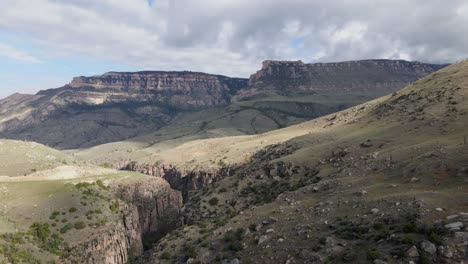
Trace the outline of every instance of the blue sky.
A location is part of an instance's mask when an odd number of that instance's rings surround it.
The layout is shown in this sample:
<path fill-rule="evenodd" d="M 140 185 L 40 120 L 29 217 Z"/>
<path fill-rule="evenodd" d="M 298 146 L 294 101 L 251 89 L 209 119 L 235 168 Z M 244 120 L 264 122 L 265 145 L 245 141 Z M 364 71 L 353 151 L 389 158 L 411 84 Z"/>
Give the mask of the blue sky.
<path fill-rule="evenodd" d="M 147 0 L 148 5 L 151 6 L 153 5 L 154 0 Z"/>
<path fill-rule="evenodd" d="M 102 74 L 109 71 L 131 71 L 133 68 L 122 63 L 118 63 L 103 59 L 98 59 L 84 55 L 76 55 L 74 56 L 70 54 L 64 55 L 51 54 L 47 48 L 37 44 L 33 44 L 34 42 L 26 37 L 15 37 L 10 33 L 0 30 L 0 43 L 6 45 L 31 56 L 31 58 L 27 57 L 24 58 L 16 56 L 0 55 L 0 99 L 9 95 L 15 92 L 26 93 L 35 93 L 39 90 L 60 87 L 70 82 L 73 77 L 78 76 L 86 76 Z"/>
<path fill-rule="evenodd" d="M 263 60 L 301 60 L 305 62 L 323 62 L 368 59 L 400 59 L 439 63 L 452 62 L 466 58 L 468 54 L 468 0 L 441 1 L 437 0 L 382 0 L 377 3 L 372 0 L 347 1 L 343 0 L 255 0 L 117 0 L 2 0 L 0 11 L 0 98 L 15 93 L 34 93 L 42 89 L 59 87 L 69 82 L 73 77 L 95 75 L 111 71 L 170 70 L 188 70 L 242 77 L 247 77 L 259 69 Z"/>

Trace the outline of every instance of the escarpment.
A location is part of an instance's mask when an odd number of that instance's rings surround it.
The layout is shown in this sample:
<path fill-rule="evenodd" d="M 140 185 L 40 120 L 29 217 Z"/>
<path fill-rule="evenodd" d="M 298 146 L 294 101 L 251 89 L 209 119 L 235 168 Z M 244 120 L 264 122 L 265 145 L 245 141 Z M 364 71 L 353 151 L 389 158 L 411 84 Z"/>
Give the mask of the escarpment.
<path fill-rule="evenodd" d="M 248 89 L 244 89 L 237 94 L 235 100 L 243 100 L 254 97 L 271 94 L 286 95 L 293 95 L 310 94 L 327 92 L 357 92 L 365 94 L 370 93 L 375 97 L 381 96 L 398 90 L 410 83 L 418 79 L 444 67 L 448 65 L 427 64 L 418 62 L 413 62 L 398 60 L 368 60 L 330 63 L 320 63 L 306 64 L 301 61 L 272 61 L 268 60 L 263 62 L 263 68 L 250 76 Z"/>

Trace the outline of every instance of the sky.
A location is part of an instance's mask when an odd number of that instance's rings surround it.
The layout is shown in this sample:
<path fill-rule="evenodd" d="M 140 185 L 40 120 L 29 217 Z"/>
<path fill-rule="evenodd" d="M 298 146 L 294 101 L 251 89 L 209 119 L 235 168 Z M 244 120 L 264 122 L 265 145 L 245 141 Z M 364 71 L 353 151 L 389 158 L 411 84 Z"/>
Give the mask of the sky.
<path fill-rule="evenodd" d="M 69 83 L 74 76 L 90 76 L 112 71 L 166 70 L 188 70 L 220 74 L 236 77 L 246 77 L 260 69 L 262 60 L 301 60 L 308 63 L 382 58 L 412 60 L 435 63 L 449 63 L 468 58 L 468 1 L 464 0 L 299 0 L 62 0 L 0 0 L 0 99 L 14 93 L 34 93 L 38 90 L 59 87 Z"/>

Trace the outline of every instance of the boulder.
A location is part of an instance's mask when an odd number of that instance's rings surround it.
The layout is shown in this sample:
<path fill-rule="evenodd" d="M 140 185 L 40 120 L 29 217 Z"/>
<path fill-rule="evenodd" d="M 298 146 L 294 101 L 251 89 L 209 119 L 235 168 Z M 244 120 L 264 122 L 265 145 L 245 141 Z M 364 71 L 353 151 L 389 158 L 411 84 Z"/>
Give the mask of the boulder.
<path fill-rule="evenodd" d="M 435 245 L 429 241 L 425 240 L 423 240 L 420 246 L 423 251 L 431 255 L 433 255 L 435 254 L 437 250 Z"/>
<path fill-rule="evenodd" d="M 444 227 L 451 230 L 459 230 L 464 226 L 462 222 L 454 222 L 452 223 L 446 224 Z"/>
<path fill-rule="evenodd" d="M 411 248 L 407 250 L 406 255 L 411 258 L 418 258 L 420 256 L 417 248 L 415 247 L 417 246 L 412 246 Z"/>
<path fill-rule="evenodd" d="M 457 218 L 460 216 L 457 214 L 453 214 L 455 215 L 450 215 L 445 218 L 448 220 L 452 220 Z"/>
<path fill-rule="evenodd" d="M 268 236 L 264 236 L 266 235 L 262 236 L 258 239 L 258 245 L 259 245 L 267 241 L 268 240 Z"/>
<path fill-rule="evenodd" d="M 416 182 L 420 181 L 420 179 L 416 177 L 412 177 L 410 180 L 410 182 Z"/>

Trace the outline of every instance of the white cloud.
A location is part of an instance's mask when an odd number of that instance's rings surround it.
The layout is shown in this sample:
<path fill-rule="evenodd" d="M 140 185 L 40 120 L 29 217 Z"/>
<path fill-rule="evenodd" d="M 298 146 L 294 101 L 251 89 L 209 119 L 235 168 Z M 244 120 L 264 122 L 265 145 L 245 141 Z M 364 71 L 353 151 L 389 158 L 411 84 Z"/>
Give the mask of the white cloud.
<path fill-rule="evenodd" d="M 192 70 L 239 76 L 247 76 L 260 67 L 260 62 L 265 59 L 301 59 L 305 61 L 334 61 L 375 58 L 400 58 L 430 62 L 447 62 L 465 58 L 468 53 L 468 21 L 466 1 L 460 0 L 445 1 L 435 0 L 382 0 L 377 2 L 370 0 L 330 0 L 326 1 L 312 0 L 156 0 L 150 7 L 145 0 L 67 0 L 3 0 L 0 12 L 0 28 L 20 35 L 47 48 L 51 54 L 84 55 L 132 65 L 135 69 Z M 19 52 L 16 57 L 34 61 L 32 56 Z M 291 41 L 300 38 L 300 45 L 291 45 Z"/>
<path fill-rule="evenodd" d="M 23 51 L 11 46 L 4 44 L 0 43 L 0 57 L 5 57 L 19 61 L 26 62 L 36 63 L 41 62 L 39 59 Z"/>

